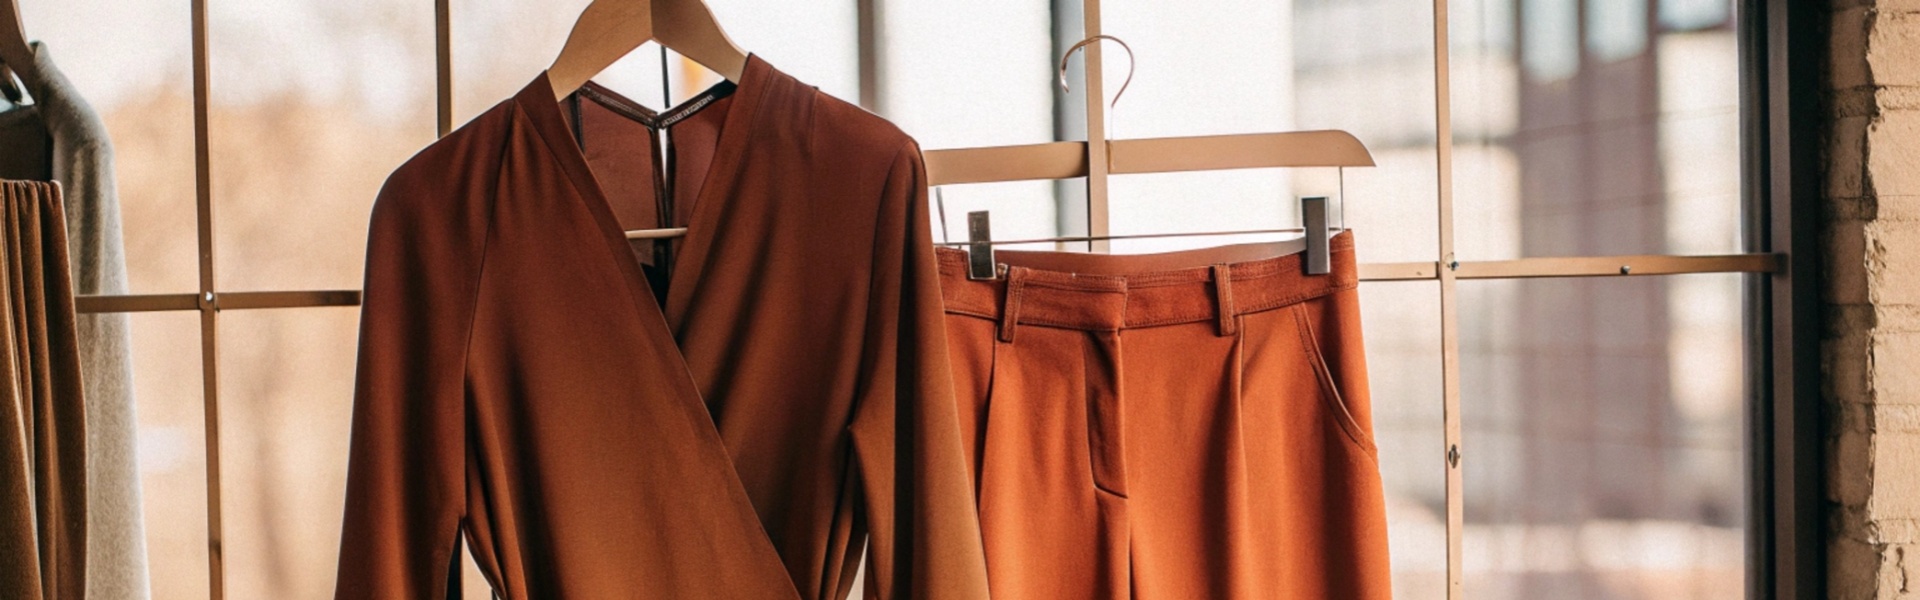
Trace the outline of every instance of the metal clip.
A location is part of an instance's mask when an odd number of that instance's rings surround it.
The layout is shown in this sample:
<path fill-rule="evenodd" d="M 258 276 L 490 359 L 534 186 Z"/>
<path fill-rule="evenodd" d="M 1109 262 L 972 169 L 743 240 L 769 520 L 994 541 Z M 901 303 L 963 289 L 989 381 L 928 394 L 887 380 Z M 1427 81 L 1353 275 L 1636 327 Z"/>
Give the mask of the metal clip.
<path fill-rule="evenodd" d="M 987 280 L 994 279 L 998 273 L 991 240 L 989 211 L 973 211 L 968 213 L 968 230 L 969 240 L 967 248 L 968 260 L 968 277 L 974 280 Z"/>
<path fill-rule="evenodd" d="M 1329 199 L 1325 197 L 1302 197 L 1301 202 L 1305 242 L 1306 273 L 1310 275 L 1323 275 L 1330 273 L 1329 231 L 1327 213 Z"/>

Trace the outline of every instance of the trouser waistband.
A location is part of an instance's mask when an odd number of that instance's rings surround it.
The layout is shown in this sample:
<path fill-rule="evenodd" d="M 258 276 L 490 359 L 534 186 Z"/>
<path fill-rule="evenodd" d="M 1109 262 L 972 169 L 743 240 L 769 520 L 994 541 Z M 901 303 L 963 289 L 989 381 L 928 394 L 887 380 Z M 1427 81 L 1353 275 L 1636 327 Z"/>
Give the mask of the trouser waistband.
<path fill-rule="evenodd" d="M 1113 255 L 1060 252 L 997 251 L 995 258 L 1007 267 L 1003 279 L 969 280 L 965 251 L 940 247 L 938 255 L 946 311 L 1000 321 L 999 339 L 1011 343 L 1018 324 L 1089 330 L 1117 330 L 1216 320 L 1219 335 L 1233 335 L 1236 331 L 1235 317 L 1273 309 L 1357 287 L 1358 280 L 1351 232 L 1341 232 L 1330 239 L 1331 269 L 1327 275 L 1307 275 L 1299 242 L 1235 245 L 1199 250 L 1143 255 Z"/>

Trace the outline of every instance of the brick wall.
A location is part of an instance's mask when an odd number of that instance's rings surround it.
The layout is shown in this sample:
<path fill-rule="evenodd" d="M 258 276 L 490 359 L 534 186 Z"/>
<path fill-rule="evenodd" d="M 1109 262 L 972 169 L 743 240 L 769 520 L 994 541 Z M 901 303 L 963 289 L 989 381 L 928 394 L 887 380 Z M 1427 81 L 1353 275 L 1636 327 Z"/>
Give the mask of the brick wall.
<path fill-rule="evenodd" d="M 1832 504 L 1828 553 L 1829 597 L 1836 599 L 1920 598 L 1920 0 L 1837 0 L 1832 5 L 1828 140 L 1823 230 L 1825 330 L 1822 341 L 1823 390 L 1831 423 L 1827 493 Z"/>

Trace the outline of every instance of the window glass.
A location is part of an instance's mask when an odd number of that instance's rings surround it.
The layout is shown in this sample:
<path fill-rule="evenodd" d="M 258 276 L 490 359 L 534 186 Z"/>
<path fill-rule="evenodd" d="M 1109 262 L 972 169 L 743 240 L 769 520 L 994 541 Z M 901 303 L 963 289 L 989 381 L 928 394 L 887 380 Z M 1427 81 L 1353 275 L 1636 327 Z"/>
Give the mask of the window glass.
<path fill-rule="evenodd" d="M 1139 59 L 1133 82 L 1111 113 L 1110 137 L 1127 138 L 1338 129 L 1349 131 L 1368 147 L 1378 167 L 1344 169 L 1271 169 L 1118 176 L 1111 183 L 1112 230 L 1120 234 L 1247 230 L 1298 226 L 1301 196 L 1327 195 L 1337 198 L 1347 227 L 1354 228 L 1363 262 L 1432 260 L 1438 247 L 1431 4 L 1421 0 L 1275 3 L 1246 0 L 1206 0 L 1178 5 L 1134 0 L 1104 2 L 1105 32 L 1127 40 Z M 1115 244 L 1131 251 L 1212 245 L 1226 241 L 1219 238 L 1178 238 Z M 1104 55 L 1109 96 L 1127 76 L 1126 55 L 1110 45 Z"/>
<path fill-rule="evenodd" d="M 879 106 L 874 108 L 915 137 L 925 149 L 1033 143 L 1055 141 L 1052 22 L 1048 4 L 1014 0 L 961 1 L 957 0 L 897 0 L 888 2 L 880 12 Z"/>
<path fill-rule="evenodd" d="M 1724 0 L 1660 0 L 1659 5 L 1659 16 L 1662 25 L 1670 29 L 1684 30 L 1713 27 L 1722 24 L 1728 20 L 1732 11 L 1732 3 Z"/>
<path fill-rule="evenodd" d="M 520 0 L 450 0 L 450 15 L 454 97 L 453 123 L 456 128 L 515 94 L 549 66 L 557 56 L 569 32 L 590 0 L 555 0 L 544 2 L 527 2 Z M 658 55 L 637 50 L 608 71 L 619 73 L 632 69 L 650 69 L 651 78 L 636 76 L 641 84 L 658 81 Z M 650 90 L 637 89 L 628 81 L 614 82 L 603 75 L 600 81 L 635 99 L 652 102 L 657 108 L 658 84 Z"/>
<path fill-rule="evenodd" d="M 1578 71 L 1580 65 L 1579 0 L 1523 0 L 1520 12 L 1522 27 L 1521 62 L 1528 77 L 1533 81 L 1548 82 L 1563 80 Z"/>
<path fill-rule="evenodd" d="M 195 312 L 131 313 L 131 337 L 133 341 L 137 454 L 136 459 L 142 488 L 143 516 L 152 598 L 206 598 L 209 590 L 205 424 L 199 314 Z"/>
<path fill-rule="evenodd" d="M 1446 557 L 1444 435 L 1442 407 L 1438 285 L 1433 282 L 1370 282 L 1361 284 L 1360 294 L 1376 442 L 1385 490 L 1393 596 L 1402 600 L 1439 600 L 1445 598 Z"/>
<path fill-rule="evenodd" d="M 709 0 L 708 4 L 723 28 L 741 48 L 762 58 L 778 69 L 829 94 L 854 103 L 859 103 L 859 85 L 856 1 L 838 0 L 807 2 L 767 2 L 760 0 Z"/>
<path fill-rule="evenodd" d="M 1469 598 L 1594 598 L 1698 599 L 1743 597 L 1745 522 L 1744 342 L 1741 275 L 1715 274 L 1649 278 L 1471 281 L 1461 282 L 1463 459 L 1467 526 L 1462 559 Z"/>
<path fill-rule="evenodd" d="M 349 308 L 223 311 L 220 322 L 223 527 L 228 598 L 324 599 L 333 597 L 344 504 L 359 311 Z"/>
<path fill-rule="evenodd" d="M 211 159 L 219 288 L 228 290 L 353 289 L 360 286 L 369 208 L 390 172 L 434 138 L 433 12 L 431 4 L 398 0 L 260 0 L 249 2 L 214 2 L 209 5 Z"/>
<path fill-rule="evenodd" d="M 916 138 L 923 150 L 1049 142 L 1064 139 L 1055 119 L 1057 84 L 1053 76 L 1052 18 L 1047 4 L 1014 0 L 897 0 L 883 3 L 878 23 L 880 52 L 876 111 Z M 994 239 L 1032 239 L 1059 235 L 1058 190 L 1084 188 L 1084 179 L 1065 182 L 1030 181 L 946 186 L 933 191 L 936 212 L 944 206 L 948 239 L 966 240 L 966 212 L 976 210 L 992 210 Z M 934 222 L 934 235 L 942 240 L 939 221 Z"/>
<path fill-rule="evenodd" d="M 1646 0 L 1589 0 L 1586 4 L 1586 19 L 1588 24 L 1587 49 L 1599 62 L 1619 60 L 1644 52 L 1646 46 L 1648 21 L 1646 12 L 1648 8 Z"/>
<path fill-rule="evenodd" d="M 1464 261 L 1541 256 L 1652 254 L 1720 254 L 1740 252 L 1739 60 L 1730 14 L 1686 0 L 1668 0 L 1659 9 L 1671 28 L 1648 33 L 1650 0 L 1469 0 L 1451 5 L 1458 21 L 1452 64 L 1456 170 L 1454 180 L 1459 252 Z M 1517 22 L 1520 45 L 1514 49 L 1505 26 Z M 1582 10 L 1587 16 L 1584 36 L 1578 35 Z M 1577 40 L 1588 40 L 1584 56 Z"/>
<path fill-rule="evenodd" d="M 198 288 L 190 15 L 183 4 L 169 0 L 23 0 L 18 3 L 27 37 L 43 42 L 54 63 L 105 123 L 113 145 L 117 188 L 128 267 L 129 289 L 136 293 L 188 293 Z"/>

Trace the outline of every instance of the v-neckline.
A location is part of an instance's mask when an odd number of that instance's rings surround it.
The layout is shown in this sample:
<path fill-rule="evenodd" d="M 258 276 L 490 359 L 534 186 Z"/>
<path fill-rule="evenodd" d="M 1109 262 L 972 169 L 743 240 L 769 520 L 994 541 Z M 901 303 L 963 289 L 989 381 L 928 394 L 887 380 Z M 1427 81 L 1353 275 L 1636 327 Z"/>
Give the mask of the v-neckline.
<path fill-rule="evenodd" d="M 667 298 L 658 298 L 631 250 L 631 246 L 603 188 L 586 159 L 585 152 L 567 126 L 545 71 L 522 94 L 518 100 L 597 223 L 612 260 L 623 274 L 638 303 L 650 306 L 664 325 L 673 321 L 673 298 L 685 293 L 685 277 L 706 267 L 716 231 L 712 232 L 713 213 L 721 208 L 715 198 L 723 192 L 725 177 L 735 172 L 764 88 L 760 81 L 770 67 L 751 54 L 731 96 L 732 103 L 724 117 L 711 160 L 701 180 L 676 258 L 667 270 Z M 680 111 L 684 104 L 665 111 L 670 114 Z M 678 342 L 678 333 L 668 328 L 669 335 Z"/>
<path fill-rule="evenodd" d="M 655 110 L 625 96 L 594 81 L 588 81 L 570 98 L 574 104 L 584 101 L 592 101 L 622 117 L 644 125 L 651 131 L 658 132 L 668 130 L 680 122 L 690 118 L 715 102 L 731 97 L 738 90 L 738 85 L 732 81 L 722 80 L 679 104 L 663 110 Z M 576 121 L 573 125 L 578 129 L 582 125 Z"/>

